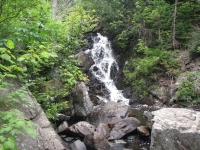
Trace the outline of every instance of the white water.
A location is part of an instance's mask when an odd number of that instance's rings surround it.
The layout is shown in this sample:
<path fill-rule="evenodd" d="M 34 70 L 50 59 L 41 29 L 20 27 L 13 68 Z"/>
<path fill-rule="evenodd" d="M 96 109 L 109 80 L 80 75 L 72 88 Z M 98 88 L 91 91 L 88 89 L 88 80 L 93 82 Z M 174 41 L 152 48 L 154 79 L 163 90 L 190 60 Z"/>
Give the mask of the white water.
<path fill-rule="evenodd" d="M 114 82 L 111 78 L 111 69 L 115 68 L 116 72 L 113 72 L 116 74 L 118 70 L 119 69 L 116 61 L 112 53 L 112 51 L 110 43 L 107 38 L 103 36 L 98 33 L 97 37 L 94 37 L 93 41 L 94 41 L 93 47 L 92 49 L 88 49 L 85 53 L 90 54 L 93 59 L 95 63 L 90 69 L 90 70 L 92 73 L 100 82 L 104 84 L 109 94 L 109 99 L 107 99 L 103 97 L 97 95 L 97 97 L 105 102 L 110 101 L 108 100 L 118 102 L 128 105 L 129 103 L 129 99 L 126 99 L 121 91 L 117 89 Z"/>

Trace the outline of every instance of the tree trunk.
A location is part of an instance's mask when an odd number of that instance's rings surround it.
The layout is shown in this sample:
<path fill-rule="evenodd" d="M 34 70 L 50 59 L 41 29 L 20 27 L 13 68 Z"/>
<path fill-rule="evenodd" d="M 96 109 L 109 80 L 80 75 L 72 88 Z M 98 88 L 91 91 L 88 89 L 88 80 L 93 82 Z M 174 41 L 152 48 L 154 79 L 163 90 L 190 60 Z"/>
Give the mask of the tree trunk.
<path fill-rule="evenodd" d="M 53 6 L 52 11 L 52 17 L 55 21 L 57 14 L 57 10 L 58 0 L 53 0 L 52 8 Z"/>
<path fill-rule="evenodd" d="M 173 25 L 172 23 L 173 29 L 173 33 L 172 37 L 173 41 L 173 47 L 175 50 L 176 46 L 176 42 L 177 44 L 176 39 L 176 22 L 177 8 L 178 0 L 175 0 L 174 10 L 173 19 Z"/>

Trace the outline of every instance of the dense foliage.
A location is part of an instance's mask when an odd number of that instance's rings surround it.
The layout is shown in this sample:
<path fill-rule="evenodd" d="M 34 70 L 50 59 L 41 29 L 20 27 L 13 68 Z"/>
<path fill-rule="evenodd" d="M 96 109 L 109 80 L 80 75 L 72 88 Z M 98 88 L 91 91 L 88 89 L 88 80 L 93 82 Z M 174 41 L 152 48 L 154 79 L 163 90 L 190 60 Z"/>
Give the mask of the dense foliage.
<path fill-rule="evenodd" d="M 176 93 L 176 97 L 175 95 L 174 99 L 181 103 L 186 103 L 195 104 L 200 102 L 200 73 L 195 71 L 191 71 L 193 72 L 187 72 L 182 75 L 179 81 L 180 82 L 179 89 Z"/>
<path fill-rule="evenodd" d="M 86 11 L 78 4 L 68 1 L 62 1 L 63 5 L 58 6 L 68 6 L 68 7 L 60 9 L 58 19 L 54 20 L 52 18 L 52 13 L 51 9 L 52 3 L 47 1 L 32 0 L 22 1 L 18 0 L 14 1 L 8 0 L 4 1 L 0 0 L 0 7 L 0 73 L 1 91 L 6 90 L 3 86 L 8 78 L 14 78 L 28 85 L 29 90 L 32 92 L 44 110 L 50 120 L 53 121 L 57 119 L 57 113 L 68 107 L 68 96 L 73 89 L 77 81 L 83 79 L 83 75 L 80 69 L 76 65 L 77 61 L 73 60 L 74 51 L 80 48 L 85 43 L 81 38 L 83 34 L 93 29 L 96 25 L 98 18 L 94 16 L 92 11 Z M 19 96 L 12 97 L 12 93 L 8 93 L 6 98 L 1 98 L 0 103 L 0 123 L 2 128 L 0 130 L 0 149 L 16 149 L 15 144 L 15 134 L 22 134 L 23 130 L 24 130 L 28 133 L 34 134 L 31 129 L 32 125 L 30 120 L 24 119 L 20 119 L 19 117 L 22 112 L 12 107 L 13 101 L 15 101 L 20 104 L 26 104 Z M 23 95 L 21 91 L 14 92 L 19 95 Z M 3 109 L 5 104 L 8 109 Z"/>

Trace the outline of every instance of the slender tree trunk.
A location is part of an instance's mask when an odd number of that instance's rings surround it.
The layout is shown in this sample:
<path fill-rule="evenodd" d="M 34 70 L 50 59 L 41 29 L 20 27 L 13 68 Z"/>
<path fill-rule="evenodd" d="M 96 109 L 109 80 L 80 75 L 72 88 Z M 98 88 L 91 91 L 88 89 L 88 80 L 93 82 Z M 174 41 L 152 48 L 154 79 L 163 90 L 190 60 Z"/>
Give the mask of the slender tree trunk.
<path fill-rule="evenodd" d="M 177 8 L 178 0 L 175 0 L 174 10 L 173 19 L 173 25 L 172 23 L 173 29 L 173 34 L 172 32 L 173 36 L 172 34 L 173 42 L 173 47 L 175 50 L 176 46 L 176 22 Z"/>
<path fill-rule="evenodd" d="M 52 17 L 55 21 L 57 14 L 57 10 L 58 0 L 53 0 L 52 8 L 53 6 L 52 11 Z"/>

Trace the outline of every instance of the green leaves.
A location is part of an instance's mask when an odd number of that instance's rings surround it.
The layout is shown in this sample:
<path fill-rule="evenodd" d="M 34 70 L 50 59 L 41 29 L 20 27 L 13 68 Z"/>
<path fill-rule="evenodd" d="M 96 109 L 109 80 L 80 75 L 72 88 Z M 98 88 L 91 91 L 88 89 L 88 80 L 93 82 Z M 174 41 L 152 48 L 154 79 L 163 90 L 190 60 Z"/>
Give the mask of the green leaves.
<path fill-rule="evenodd" d="M 9 137 L 11 138 L 8 138 L 6 142 L 3 143 L 3 146 L 5 150 L 10 150 L 8 149 L 16 150 L 17 149 L 15 143 L 15 138 L 13 137 Z"/>
<path fill-rule="evenodd" d="M 25 122 L 21 120 L 20 120 L 16 123 L 16 127 L 20 129 L 26 128 L 25 127 Z"/>
<path fill-rule="evenodd" d="M 7 40 L 6 46 L 10 49 L 14 49 L 14 44 L 12 40 Z"/>
<path fill-rule="evenodd" d="M 10 109 L 12 110 L 2 112 L 1 110 L 0 113 L 0 122 L 4 123 L 2 124 L 1 125 L 0 134 L 3 134 L 4 136 L 5 137 L 0 136 L 0 143 L 4 143 L 1 145 L 0 146 L 0 150 L 2 145 L 2 149 L 16 149 L 15 140 L 15 136 L 18 134 L 24 134 L 23 130 L 28 131 L 28 134 L 35 135 L 36 135 L 35 131 L 27 125 L 30 125 L 30 121 L 25 119 L 21 118 L 18 117 L 16 112 L 18 112 L 18 111 L 14 109 Z"/>
<path fill-rule="evenodd" d="M 41 56 L 46 59 L 50 58 L 48 57 L 54 57 L 52 58 L 58 57 L 57 54 L 52 52 L 53 53 L 50 53 L 46 51 L 45 51 L 41 53 Z"/>
<path fill-rule="evenodd" d="M 11 56 L 7 54 L 3 54 L 1 55 L 0 56 L 1 58 L 8 61 L 9 62 L 13 64 L 15 63 L 11 60 Z"/>
<path fill-rule="evenodd" d="M 181 83 L 178 86 L 178 90 L 175 94 L 175 96 L 174 98 L 178 101 L 176 102 L 183 103 L 181 102 L 188 103 L 192 103 L 192 104 L 196 103 L 200 103 L 200 73 L 198 72 L 192 71 L 194 72 L 186 72 L 180 77 L 178 82 Z"/>

